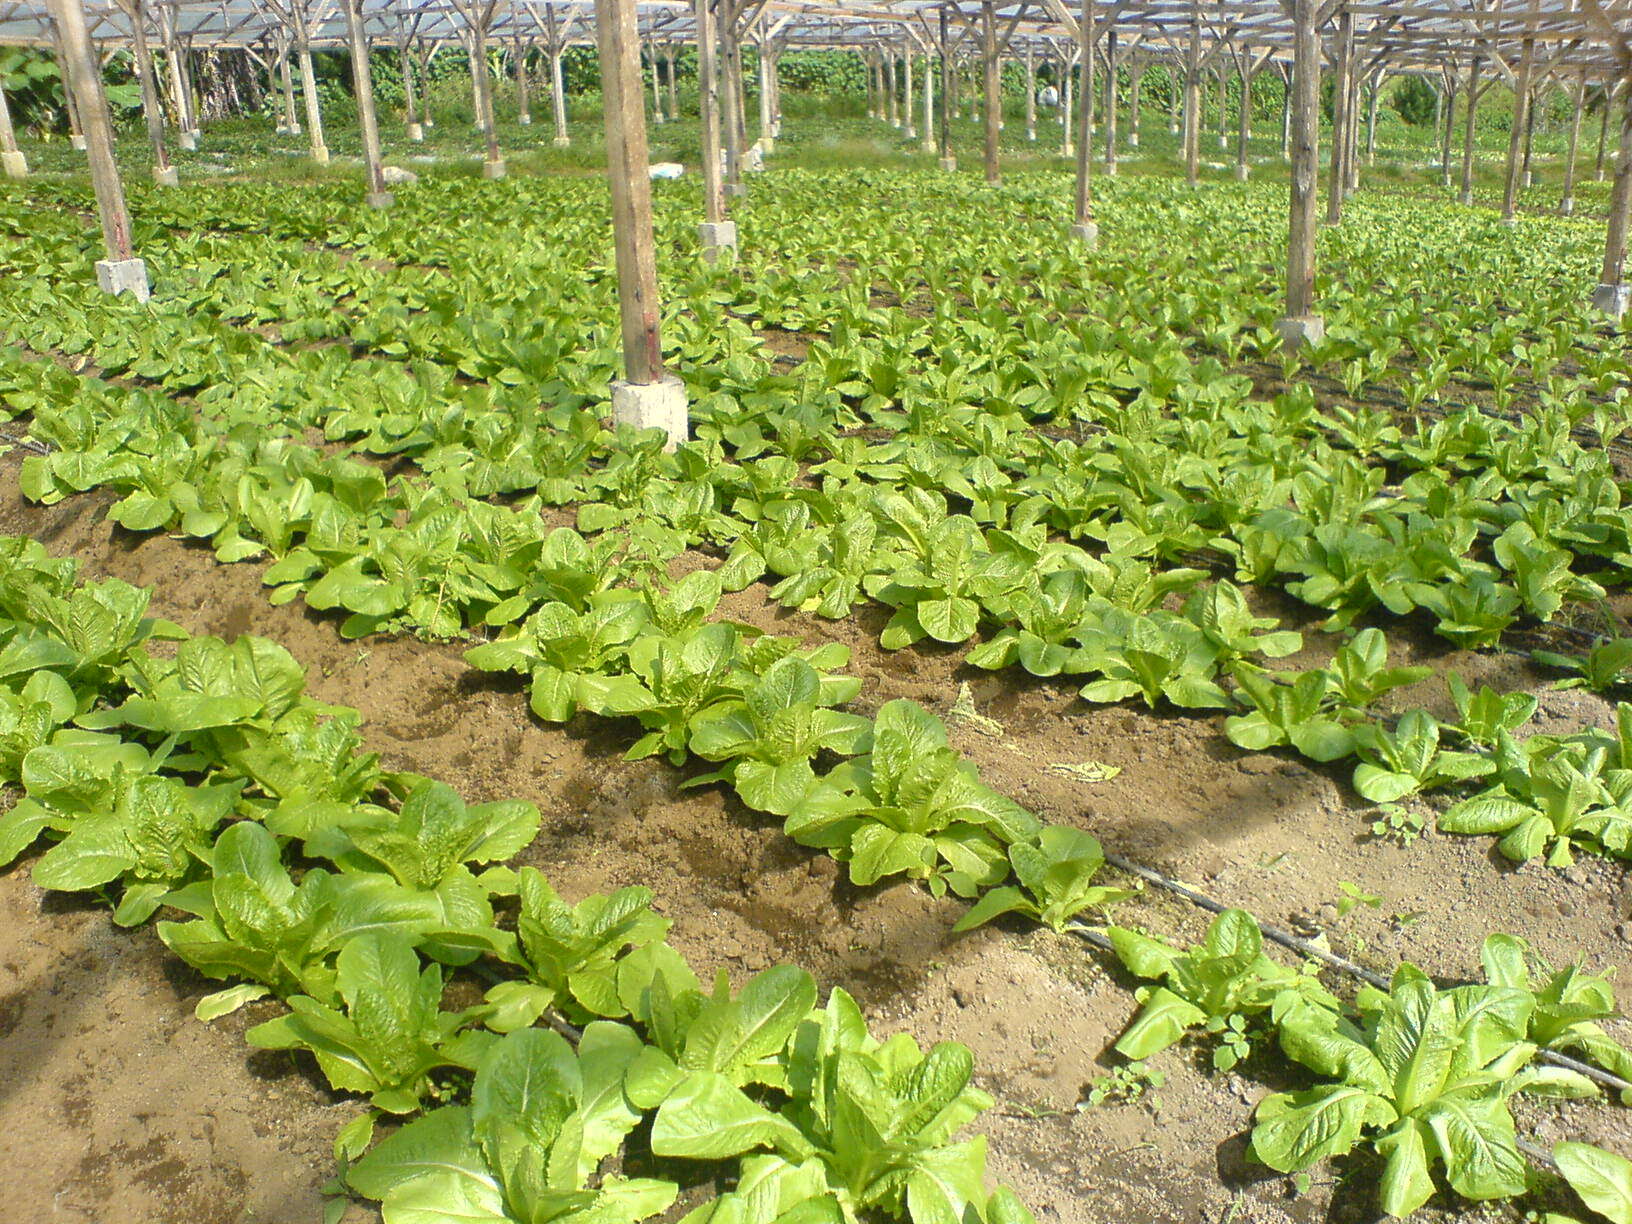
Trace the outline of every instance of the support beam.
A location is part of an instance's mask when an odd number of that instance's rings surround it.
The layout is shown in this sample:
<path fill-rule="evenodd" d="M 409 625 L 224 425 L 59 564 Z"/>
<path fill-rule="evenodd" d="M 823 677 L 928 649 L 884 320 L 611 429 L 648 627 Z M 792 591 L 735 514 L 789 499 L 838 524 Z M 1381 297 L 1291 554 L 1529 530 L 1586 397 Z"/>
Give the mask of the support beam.
<path fill-rule="evenodd" d="M 364 33 L 362 0 L 343 0 L 346 17 L 354 95 L 357 108 L 367 187 L 365 198 L 367 206 L 378 209 L 388 208 L 394 201 L 391 194 L 385 190 L 380 140 L 373 92 L 369 45 Z"/>
<path fill-rule="evenodd" d="M 311 48 L 305 0 L 293 0 L 291 8 L 298 61 L 302 77 L 302 90 L 306 116 L 310 157 L 320 164 L 328 164 L 331 155 L 326 144 Z"/>
<path fill-rule="evenodd" d="M 159 97 L 147 35 L 147 8 L 145 0 L 121 0 L 120 6 L 131 26 L 133 65 L 138 84 L 145 129 L 153 158 L 153 174 L 155 182 L 162 186 L 177 186 L 178 174 L 171 162 L 166 149 L 162 105 Z"/>
<path fill-rule="evenodd" d="M 1473 200 L 1473 184 L 1476 123 L 1478 103 L 1481 92 L 1479 83 L 1482 59 L 1476 54 L 1472 61 L 1464 104 L 1464 136 L 1459 200 L 1462 205 L 1471 207 Z"/>
<path fill-rule="evenodd" d="M 602 67 L 607 170 L 611 193 L 625 379 L 612 383 L 612 412 L 615 423 L 665 430 L 670 450 L 688 438 L 685 385 L 664 370 L 648 164 L 649 154 L 643 108 L 638 27 L 634 0 L 596 0 L 596 25 Z"/>
<path fill-rule="evenodd" d="M 909 46 L 902 58 L 903 95 L 902 106 L 902 113 L 904 124 L 904 136 L 909 141 L 916 140 L 917 134 L 914 106 L 913 56 Z"/>
<path fill-rule="evenodd" d="M 1292 0 L 1294 62 L 1291 83 L 1292 144 L 1286 316 L 1276 326 L 1284 346 L 1294 351 L 1324 338 L 1324 323 L 1315 310 L 1315 274 L 1318 200 L 1319 116 L 1321 59 L 1317 23 L 1317 0 Z"/>
<path fill-rule="evenodd" d="M 1532 100 L 1532 86 L 1535 48 L 1534 39 L 1527 37 L 1524 41 L 1515 89 L 1514 108 L 1510 126 L 1501 220 L 1504 225 L 1513 225 L 1516 221 L 1516 210 L 1529 112 Z M 1530 0 L 1530 21 L 1533 26 L 1538 9 L 1537 0 Z"/>
<path fill-rule="evenodd" d="M 936 117 L 935 94 L 936 64 L 934 56 L 926 55 L 924 60 L 922 84 L 922 119 L 921 150 L 927 154 L 936 150 Z"/>
<path fill-rule="evenodd" d="M 1632 90 L 1622 88 L 1619 139 L 1607 226 L 1605 255 L 1600 283 L 1592 295 L 1592 306 L 1618 320 L 1625 314 L 1632 296 L 1632 287 L 1625 283 L 1625 268 L 1629 225 L 1632 221 Z"/>
<path fill-rule="evenodd" d="M 671 41 L 666 48 L 667 85 L 668 101 L 668 112 L 671 119 L 680 118 L 679 95 L 677 77 L 677 48 Z"/>
<path fill-rule="evenodd" d="M 71 148 L 82 153 L 88 149 L 81 116 L 80 102 L 65 71 L 61 80 L 67 117 L 69 123 Z M 53 18 L 50 22 L 54 54 L 59 65 L 67 63 L 69 55 L 60 24 Z"/>
<path fill-rule="evenodd" d="M 558 47 L 550 50 L 548 54 L 551 76 L 551 94 L 554 131 L 552 142 L 555 147 L 566 147 L 570 145 L 570 135 L 568 130 L 563 65 L 563 49 Z"/>
<path fill-rule="evenodd" d="M 1583 68 L 1572 97 L 1572 115 L 1559 211 L 1562 216 L 1573 216 L 1575 209 L 1574 191 L 1585 100 L 1587 89 L 1586 72 Z"/>
<path fill-rule="evenodd" d="M 1339 12 L 1335 55 L 1337 72 L 1334 88 L 1333 144 L 1327 203 L 1326 224 L 1334 226 L 1341 223 L 1348 182 L 1346 155 L 1354 94 L 1354 17 L 1346 3 Z"/>
<path fill-rule="evenodd" d="M 1240 93 L 1237 132 L 1237 156 L 1234 174 L 1236 179 L 1243 182 L 1248 180 L 1250 173 L 1250 155 L 1253 70 L 1250 53 L 1244 55 L 1239 67 Z"/>
<path fill-rule="evenodd" d="M 1127 141 L 1129 148 L 1136 149 L 1140 147 L 1142 84 L 1146 66 L 1136 61 L 1130 65 L 1129 75 L 1130 79 L 1129 118 Z"/>
<path fill-rule="evenodd" d="M 1001 119 L 1000 64 L 994 0 L 984 0 L 981 10 L 982 67 L 983 71 L 984 166 L 986 183 L 996 186 L 1000 181 L 999 147 Z"/>
<path fill-rule="evenodd" d="M 1197 0 L 1191 0 L 1191 18 L 1190 36 L 1185 67 L 1184 94 L 1184 127 L 1182 147 L 1186 170 L 1186 182 L 1194 187 L 1199 182 L 1199 153 L 1202 101 L 1200 58 L 1201 30 Z"/>
<path fill-rule="evenodd" d="M 1606 176 L 1606 163 L 1607 141 L 1610 124 L 1610 119 L 1616 93 L 1621 86 L 1618 80 L 1606 88 L 1603 92 L 1602 112 L 1595 164 L 1595 181 L 1604 183 Z"/>
<path fill-rule="evenodd" d="M 0 86 L 0 170 L 10 179 L 24 179 L 29 175 L 26 158 L 17 145 L 13 123 L 4 89 Z"/>
<path fill-rule="evenodd" d="M 1089 249 L 1097 247 L 1099 232 L 1094 216 L 1092 198 L 1092 168 L 1093 158 L 1092 139 L 1095 91 L 1094 74 L 1095 13 L 1093 0 L 1082 0 L 1082 12 L 1078 28 L 1080 87 L 1080 108 L 1076 165 L 1074 222 L 1070 232 L 1073 239 Z"/>
<path fill-rule="evenodd" d="M 530 106 L 530 85 L 528 67 L 529 44 L 518 34 L 513 41 L 514 70 L 517 90 L 518 122 L 523 125 L 530 126 L 532 122 Z M 654 54 L 654 90 L 656 85 L 656 63 Z"/>
<path fill-rule="evenodd" d="M 140 301 L 147 301 L 150 292 L 145 263 L 134 256 L 129 215 L 113 149 L 112 131 L 107 101 L 102 86 L 99 63 L 88 34 L 81 0 L 48 0 L 62 58 L 58 61 L 65 81 L 78 99 L 92 184 L 107 258 L 96 263 L 97 282 L 106 293 L 129 293 Z"/>
<path fill-rule="evenodd" d="M 1104 34 L 1107 66 L 1104 103 L 1104 172 L 1109 177 L 1115 177 L 1118 172 L 1118 131 L 1117 127 L 1118 53 L 1117 31 L 1113 17 L 1112 23 Z"/>
<path fill-rule="evenodd" d="M 284 109 L 284 134 L 296 136 L 301 135 L 301 128 L 298 117 L 290 58 L 290 46 L 286 34 L 281 43 L 278 55 L 278 69 Z"/>
<path fill-rule="evenodd" d="M 703 258 L 711 263 L 733 259 L 737 244 L 736 224 L 727 219 L 723 186 L 716 14 L 711 0 L 694 0 L 694 17 L 698 49 L 699 104 L 704 205 L 704 219 L 698 228 Z"/>
<path fill-rule="evenodd" d="M 404 118 L 406 135 L 411 142 L 419 143 L 424 141 L 424 127 L 419 117 L 418 88 L 416 68 L 408 40 L 404 38 L 399 45 L 399 64 L 404 86 Z"/>
<path fill-rule="evenodd" d="M 942 85 L 942 105 L 938 120 L 939 164 L 943 172 L 956 170 L 956 162 L 951 145 L 950 124 L 954 103 L 955 71 L 949 41 L 947 9 L 943 6 L 939 11 L 939 36 L 940 70 Z"/>
<path fill-rule="evenodd" d="M 1025 51 L 1024 64 L 1026 87 L 1026 107 L 1025 111 L 1026 141 L 1035 143 L 1036 139 L 1036 95 L 1037 91 L 1034 50 L 1028 43 Z"/>
<path fill-rule="evenodd" d="M 1444 74 L 1444 116 L 1441 157 L 1441 185 L 1448 188 L 1452 181 L 1452 152 L 1453 148 L 1456 102 L 1458 94 L 1457 78 L 1454 68 Z"/>

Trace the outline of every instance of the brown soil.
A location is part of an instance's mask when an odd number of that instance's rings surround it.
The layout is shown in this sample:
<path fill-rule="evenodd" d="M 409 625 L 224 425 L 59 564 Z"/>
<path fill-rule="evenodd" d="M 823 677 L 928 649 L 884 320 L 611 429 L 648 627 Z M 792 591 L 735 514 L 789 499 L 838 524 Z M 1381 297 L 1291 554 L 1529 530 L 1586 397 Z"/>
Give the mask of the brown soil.
<path fill-rule="evenodd" d="M 1370 1166 L 1344 1166 L 1345 1194 L 1328 1168 L 1305 1195 L 1242 1160 L 1252 1104 L 1287 1074 L 1275 1058 L 1255 1058 L 1237 1074 L 1218 1075 L 1191 1049 L 1158 1056 L 1167 1083 L 1137 1103 L 1077 1109 L 1133 1008 L 1126 976 L 1084 947 L 1015 924 L 950 938 L 960 906 L 907 885 L 858 891 L 830 859 L 799 847 L 716 788 L 680 790 L 681 774 L 659 761 L 623 762 L 628 727 L 584 719 L 560 729 L 529 719 L 520 685 L 468 671 L 457 648 L 394 639 L 342 642 L 332 623 L 293 606 L 269 607 L 254 566 L 219 567 L 208 552 L 162 537 L 133 537 L 105 523 L 96 496 L 41 510 L 20 501 L 14 457 L 0 460 L 0 532 L 29 534 L 83 561 L 87 576 L 113 575 L 155 588 L 154 611 L 197 633 L 258 633 L 284 644 L 308 669 L 314 696 L 359 707 L 388 767 L 441 776 L 476 801 L 515 795 L 540 805 L 544 832 L 521 860 L 541 866 L 567 897 L 638 882 L 652 887 L 678 947 L 705 973 L 722 964 L 736 977 L 788 959 L 858 996 L 878 1029 L 967 1042 L 997 1107 L 983 1119 L 994 1176 L 1014 1184 L 1045 1222 L 1356 1220 L 1370 1218 Z M 876 610 L 837 624 L 775 609 L 757 586 L 729 598 L 726 613 L 765 628 L 850 644 L 866 709 L 904 695 L 945 714 L 963 681 L 1001 734 L 952 721 L 952 738 L 992 782 L 1049 819 L 1080 823 L 1113 848 L 1283 925 L 1326 928 L 1337 948 L 1383 970 L 1403 956 L 1449 978 L 1476 974 L 1478 941 L 1491 930 L 1519 931 L 1555 961 L 1582 955 L 1595 970 L 1627 961 L 1631 892 L 1622 866 L 1588 862 L 1563 874 L 1502 863 L 1483 840 L 1426 835 L 1408 848 L 1369 837 L 1370 814 L 1338 772 L 1236 750 L 1223 738 L 1220 719 L 1082 706 L 1069 686 L 959 668 L 960 651 L 878 651 Z M 333 1137 L 359 1105 L 330 1093 L 305 1063 L 249 1050 L 241 1032 L 276 1009 L 267 1003 L 209 1026 L 192 1019 L 194 1002 L 213 987 L 169 958 L 150 931 L 120 931 L 101 908 L 42 894 L 28 879 L 26 862 L 0 875 L 6 986 L 0 1009 L 0 1125 L 7 1137 L 9 1214 L 18 1219 L 290 1222 L 319 1220 Z M 1523 1104 L 1524 1128 L 1541 1142 L 1584 1137 L 1632 1156 L 1632 1128 L 1622 1111 L 1573 1105 L 1567 1114 Z M 1505 685 L 1541 686 L 1542 678 L 1512 656 L 1451 655 L 1425 637 L 1408 652 Z M 1608 720 L 1599 699 L 1565 692 L 1543 696 L 1543 730 Z M 1197 913 L 1157 894 L 1137 904 L 1137 921 L 1168 932 L 1199 933 Z M 1048 768 L 1090 760 L 1121 768 L 1113 780 L 1087 785 Z M 1339 880 L 1383 898 L 1338 919 Z"/>

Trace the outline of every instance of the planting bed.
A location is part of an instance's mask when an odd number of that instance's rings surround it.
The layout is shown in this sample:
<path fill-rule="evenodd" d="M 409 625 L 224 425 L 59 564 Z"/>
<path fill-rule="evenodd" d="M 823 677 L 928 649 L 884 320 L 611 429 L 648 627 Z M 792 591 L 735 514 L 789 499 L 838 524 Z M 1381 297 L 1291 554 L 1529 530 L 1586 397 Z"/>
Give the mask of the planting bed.
<path fill-rule="evenodd" d="M 398 483 L 352 544 L 358 557 L 438 515 L 509 513 L 628 542 L 637 561 L 609 583 L 687 590 L 688 575 L 724 565 L 729 587 L 702 615 L 849 653 L 833 670 L 860 680 L 845 709 L 872 720 L 897 700 L 933 713 L 986 786 L 1032 813 L 1383 973 L 1408 960 L 1446 984 L 1477 981 L 1486 936 L 1520 934 L 1546 962 L 1604 972 L 1628 961 L 1632 894 L 1616 829 L 1583 828 L 1518 865 L 1487 837 L 1438 831 L 1435 816 L 1489 783 L 1439 778 L 1385 806 L 1357 794 L 1353 754 L 1242 749 L 1227 731 L 1251 706 L 1226 651 L 1142 690 L 1078 692 L 1134 673 L 1084 654 L 1115 651 L 1084 627 L 1064 667 L 973 666 L 967 655 L 1029 619 L 1001 562 L 1030 548 L 1030 575 L 1073 564 L 1053 544 L 1129 565 L 1106 601 L 1167 631 L 1190 591 L 1237 580 L 1254 614 L 1303 635 L 1295 650 L 1232 651 L 1273 671 L 1321 669 L 1360 627 L 1386 630 L 1388 666 L 1432 669 L 1374 699 L 1300 719 L 1396 730 L 1413 707 L 1458 726 L 1444 674 L 1539 699 L 1523 735 L 1614 734 L 1623 670 L 1589 692 L 1527 657 L 1535 644 L 1578 655 L 1590 642 L 1559 624 L 1614 628 L 1629 549 L 1621 486 L 1574 480 L 1624 426 L 1625 351 L 1577 306 L 1596 233 L 1592 223 L 1533 219 L 1516 235 L 1423 193 L 1363 195 L 1332 244 L 1332 346 L 1283 371 L 1267 349 L 1275 302 L 1267 236 L 1282 196 L 1272 185 L 1189 193 L 1160 178 L 1118 182 L 1104 205 L 1105 251 L 1078 267 L 1057 252 L 1062 182 L 1019 176 L 991 199 L 960 179 L 920 172 L 850 177 L 844 214 L 807 219 L 833 184 L 791 171 L 745 207 L 743 265 L 719 274 L 695 266 L 684 191 L 659 201 L 672 275 L 669 332 L 705 440 L 674 464 L 588 430 L 580 454 L 539 438 L 505 439 L 494 422 L 542 401 L 557 414 L 539 433 L 583 431 L 612 362 L 604 254 L 586 182 L 525 180 L 502 188 L 430 181 L 393 216 L 333 228 L 320 200 L 229 184 L 143 202 L 161 294 L 151 313 L 66 286 L 83 246 L 73 223 L 40 220 L 71 188 L 45 184 L 0 197 L 0 221 L 30 231 L 6 270 L 27 286 L 0 312 L 10 430 L 46 444 L 0 457 L 0 529 L 81 561 L 80 577 L 152 587 L 151 613 L 196 636 L 257 634 L 289 650 L 317 701 L 356 708 L 383 769 L 446 781 L 470 804 L 523 799 L 543 814 L 538 836 L 505 862 L 540 868 L 567 901 L 645 885 L 676 949 L 705 981 L 793 964 L 856 997 L 874 1033 L 965 1044 L 992 1107 L 971 1124 L 991 1141 L 987 1167 L 1043 1220 L 1371 1220 L 1383 1161 L 1367 1150 L 1289 1178 L 1249 1156 L 1255 1105 L 1323 1081 L 1281 1054 L 1266 1014 L 1246 1017 L 1247 1058 L 1222 1071 L 1204 1034 L 1150 1056 L 1143 1079 L 1112 1048 L 1139 1006 L 1118 958 L 1015 914 L 955 935 L 967 899 L 1007 880 L 948 881 L 949 848 L 857 884 L 854 846 L 803 845 L 726 782 L 682 786 L 712 766 L 691 755 L 624 760 L 644 727 L 619 711 L 546 720 L 529 713 L 528 681 L 466 652 L 524 622 L 542 597 L 490 618 L 495 524 L 390 563 L 439 592 L 431 604 L 384 607 L 385 562 L 331 582 L 335 548 L 307 567 L 297 550 L 324 528 L 293 503 L 266 436 L 330 461 Z M 0 879 L 8 975 L 0 1120 L 16 1158 L 12 1201 L 68 1219 L 307 1220 L 336 1170 L 330 1147 L 365 1099 L 335 1090 L 307 1054 L 249 1048 L 245 1033 L 286 1010 L 266 997 L 203 1026 L 191 1009 L 220 987 L 80 893 L 44 892 L 29 877 L 53 839 L 41 836 Z M 813 503 L 825 491 L 935 492 L 940 510 L 871 504 L 881 548 L 845 616 L 781 604 L 742 556 L 780 495 Z M 1542 1149 L 1572 1139 L 1632 1156 L 1632 1126 L 1620 1104 L 1515 1097 L 1519 1135 Z M 680 1183 L 671 1219 L 735 1184 L 733 1164 L 655 1158 L 638 1128 L 617 1170 Z M 1079 919 L 1199 940 L 1207 916 L 1154 888 Z M 1374 532 L 1386 547 L 1265 549 L 1253 516 L 1294 506 L 1320 524 Z M 1438 1183 L 1425 1217 L 1581 1208 L 1543 1172 L 1528 1193 L 1476 1208 Z M 1470 248 L 1484 260 L 1460 315 L 1444 297 L 1445 268 Z M 1512 546 L 1567 552 L 1561 570 L 1491 545 L 1517 518 L 1536 529 Z M 454 973 L 444 1006 L 469 1007 L 492 982 Z M 429 1080 L 427 1107 L 466 1092 L 459 1075 Z M 861 511 L 834 495 L 810 533 Z M 1506 413 L 1521 423 L 1494 440 L 1474 427 Z M 1462 441 L 1428 453 L 1434 420 Z M 1189 567 L 1156 598 L 1134 588 Z M 230 524 L 187 514 L 231 501 Z M 1438 512 L 1478 524 L 1433 535 Z M 1405 501 L 1404 535 L 1378 526 Z M 970 516 L 979 542 L 945 538 Z M 1203 266 L 1216 281 L 1174 289 Z"/>

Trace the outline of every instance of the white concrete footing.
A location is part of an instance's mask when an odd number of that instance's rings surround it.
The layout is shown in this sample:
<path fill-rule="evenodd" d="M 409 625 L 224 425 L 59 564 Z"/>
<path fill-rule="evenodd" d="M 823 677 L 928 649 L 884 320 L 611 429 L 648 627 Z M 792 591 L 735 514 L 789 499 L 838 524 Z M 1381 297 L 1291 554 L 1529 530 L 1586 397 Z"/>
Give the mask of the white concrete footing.
<path fill-rule="evenodd" d="M 84 152 L 87 148 L 86 138 L 82 135 L 72 135 L 70 138 L 70 146 L 75 151 Z"/>
<path fill-rule="evenodd" d="M 1127 138 L 1127 143 L 1130 148 L 1140 148 L 1140 139 L 1138 131 L 1130 131 Z"/>
<path fill-rule="evenodd" d="M 194 131 L 180 131 L 178 135 L 178 144 L 184 151 L 196 151 L 198 146 L 198 133 Z"/>
<path fill-rule="evenodd" d="M 104 292 L 115 295 L 129 293 L 143 303 L 151 296 L 145 260 L 138 258 L 117 261 L 108 260 L 96 261 L 95 268 L 99 286 Z"/>
<path fill-rule="evenodd" d="M 1591 297 L 1591 304 L 1594 309 L 1618 320 L 1624 316 L 1632 302 L 1632 286 L 1624 284 L 1600 284 L 1594 290 Z"/>
<path fill-rule="evenodd" d="M 1028 128 L 1026 134 L 1026 139 L 1028 142 L 1035 143 L 1037 136 L 1035 128 Z"/>
<path fill-rule="evenodd" d="M 287 134 L 291 136 L 298 136 L 302 134 L 302 128 L 298 123 L 288 127 L 286 130 Z"/>
<path fill-rule="evenodd" d="M 957 168 L 957 160 L 955 156 L 943 157 L 939 159 L 939 168 L 943 171 L 955 171 Z"/>
<path fill-rule="evenodd" d="M 326 145 L 322 145 L 312 150 L 310 155 L 314 161 L 320 164 L 329 164 L 330 160 L 330 152 Z"/>
<path fill-rule="evenodd" d="M 1071 240 L 1089 249 L 1097 248 L 1099 237 L 1099 226 L 1093 222 L 1072 224 L 1069 231 Z"/>
<path fill-rule="evenodd" d="M 425 134 L 423 125 L 419 123 L 411 123 L 407 125 L 406 132 L 407 138 L 410 142 L 417 143 L 422 143 L 425 138 Z"/>
<path fill-rule="evenodd" d="M 904 130 L 904 138 L 910 141 L 918 139 L 918 134 L 915 126 L 909 125 Z"/>
<path fill-rule="evenodd" d="M 1525 171 L 1522 176 L 1522 186 L 1526 189 L 1533 187 L 1534 183 L 1533 171 Z"/>
<path fill-rule="evenodd" d="M 1573 197 L 1567 197 L 1560 201 L 1559 214 L 1565 217 L 1573 216 L 1575 212 L 1575 201 Z"/>
<path fill-rule="evenodd" d="M 524 126 L 530 126 L 532 122 L 531 114 L 519 116 L 518 122 Z M 659 121 L 661 121 L 661 117 L 659 117 Z"/>
<path fill-rule="evenodd" d="M 555 148 L 564 148 L 570 146 L 570 138 L 565 136 L 557 136 L 553 138 L 552 143 Z"/>
<path fill-rule="evenodd" d="M 365 202 L 368 207 L 381 210 L 390 208 L 394 203 L 394 195 L 386 190 L 379 192 L 370 192 L 365 194 Z"/>
<path fill-rule="evenodd" d="M 1250 176 L 1250 171 L 1249 166 L 1238 164 L 1234 168 L 1233 175 L 1236 180 L 1242 182 L 1248 181 Z"/>
<path fill-rule="evenodd" d="M 1276 322 L 1275 329 L 1285 347 L 1290 351 L 1296 352 L 1308 345 L 1318 344 L 1325 339 L 1326 331 L 1323 317 L 1316 315 L 1285 317 Z"/>
<path fill-rule="evenodd" d="M 28 175 L 28 167 L 25 154 L 19 151 L 0 153 L 0 168 L 8 178 L 17 179 L 25 179 Z"/>
<path fill-rule="evenodd" d="M 506 162 L 502 159 L 484 161 L 482 171 L 482 178 L 490 180 L 496 180 L 505 178 L 507 174 Z"/>
<path fill-rule="evenodd" d="M 172 165 L 162 168 L 154 167 L 154 180 L 157 186 L 174 187 L 179 186 L 179 175 L 176 167 Z"/>
<path fill-rule="evenodd" d="M 689 437 L 689 428 L 686 391 L 683 382 L 675 375 L 666 375 L 660 382 L 649 384 L 633 384 L 619 379 L 611 383 L 613 421 L 615 425 L 629 425 L 639 429 L 655 428 L 664 430 L 669 439 L 665 449 L 672 451 Z"/>
<path fill-rule="evenodd" d="M 747 192 L 746 186 L 741 183 L 728 183 L 723 186 L 723 192 L 726 197 L 737 198 L 745 196 Z"/>
<path fill-rule="evenodd" d="M 737 222 L 728 220 L 713 223 L 705 222 L 698 225 L 698 233 L 703 258 L 710 263 L 733 260 L 738 242 Z"/>

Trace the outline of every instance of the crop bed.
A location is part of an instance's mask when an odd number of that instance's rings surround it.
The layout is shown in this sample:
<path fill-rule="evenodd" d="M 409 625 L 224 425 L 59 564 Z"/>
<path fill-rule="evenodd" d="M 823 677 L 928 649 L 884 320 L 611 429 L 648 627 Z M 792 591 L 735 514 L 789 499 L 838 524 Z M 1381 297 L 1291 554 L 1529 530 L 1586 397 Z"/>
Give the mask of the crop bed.
<path fill-rule="evenodd" d="M 357 747 L 380 758 L 346 795 L 338 755 L 291 789 L 242 746 L 295 707 L 205 705 L 225 693 L 145 663 L 140 634 L 70 658 L 8 636 L 11 729 L 0 757 L 21 804 L 0 823 L 8 961 L 20 983 L 1 1014 L 14 1070 L 0 1104 L 25 1203 L 93 1218 L 312 1219 L 371 1096 L 385 1137 L 401 1117 L 452 1120 L 516 1059 L 560 1059 L 580 1028 L 616 1016 L 661 1046 L 651 983 L 727 975 L 804 998 L 787 965 L 854 997 L 872 1033 L 968 1047 L 974 1078 L 945 1110 L 989 1140 L 986 1167 L 1043 1221 L 1371 1219 L 1382 1204 L 1443 1217 L 1584 1209 L 1545 1168 L 1515 1177 L 1507 1149 L 1575 1141 L 1632 1156 L 1625 1107 L 1542 1061 L 1530 1092 L 1421 1104 L 1421 1176 L 1374 1108 L 1333 1163 L 1267 1096 L 1342 1091 L 1408 1103 L 1307 1053 L 1326 1016 L 1436 1013 L 1478 998 L 1491 1027 L 1423 1036 L 1511 1079 L 1549 1043 L 1620 1077 L 1632 1067 L 1590 981 L 1552 1032 L 1495 934 L 1521 935 L 1541 961 L 1600 974 L 1627 960 L 1632 748 L 1615 700 L 1626 677 L 1625 348 L 1582 309 L 1601 226 L 1531 216 L 1513 230 L 1421 191 L 1369 192 L 1322 242 L 1330 340 L 1302 367 L 1273 353 L 1281 189 L 1123 179 L 1102 187 L 1103 250 L 1088 259 L 1061 249 L 1062 181 L 1020 174 L 998 191 L 928 171 L 770 176 L 740 212 L 744 258 L 722 273 L 696 261 L 689 189 L 663 187 L 657 207 L 671 358 L 690 386 L 698 442 L 667 458 L 650 439 L 607 436 L 594 417 L 616 359 L 601 189 L 592 179 L 422 183 L 390 214 L 335 221 L 345 189 L 219 185 L 135 201 L 159 295 L 146 310 L 90 291 L 78 191 L 42 182 L 0 196 L 10 294 L 0 303 L 0 389 L 13 447 L 0 461 L 0 530 L 79 561 L 78 580 L 150 586 L 159 639 L 255 634 L 289 653 L 251 666 L 360 714 Z M 358 1023 L 343 940 L 268 964 L 203 952 L 174 926 L 229 869 L 209 847 L 226 836 L 245 862 L 269 845 L 300 878 L 332 870 L 371 905 L 402 905 L 368 954 L 434 974 L 453 1030 L 360 1079 L 272 996 L 215 993 L 244 980 Z M 593 1210 L 674 1218 L 725 1192 L 818 1133 L 844 1209 L 953 1219 L 962 1201 L 1001 1224 L 1023 1209 L 969 1190 L 975 1150 L 950 1133 L 910 1144 L 899 1183 L 870 1183 L 788 1083 L 794 1046 L 707 1068 L 758 1101 L 732 1124 L 763 1127 L 736 1151 L 694 1143 L 683 1089 L 612 1137 Z M 165 786 L 240 783 L 236 806 L 164 858 L 80 871 L 64 848 L 91 828 L 27 755 L 88 730 L 139 745 Z M 1132 1032 L 1151 1052 L 1133 1061 L 1112 1050 L 1172 953 L 1133 934 L 1199 941 L 1207 915 L 1118 873 L 1079 834 L 1390 977 L 1407 961 L 1443 985 L 1503 979 L 1453 996 L 1404 973 L 1386 1004 L 1287 955 L 1210 967 L 1214 1026 L 1162 996 Z M 508 943 L 525 868 L 538 868 L 568 903 L 646 887 L 677 959 L 618 947 L 613 996 Z M 426 778 L 449 784 L 501 834 L 434 879 L 399 856 Z M 426 1211 L 521 1211 L 404 1174 L 378 1153 L 352 1169 L 352 1189 L 404 1222 Z M 13 547 L 0 567 L 5 616 L 26 604 L 53 563 Z M 1050 927 L 1112 925 L 1120 959 Z M 478 1158 L 490 1178 L 511 1158 L 491 1135 Z M 978 897 L 995 919 L 954 934 Z M 1216 936 L 1252 944 L 1238 913 Z M 1055 863 L 1039 884 L 1026 851 Z"/>

